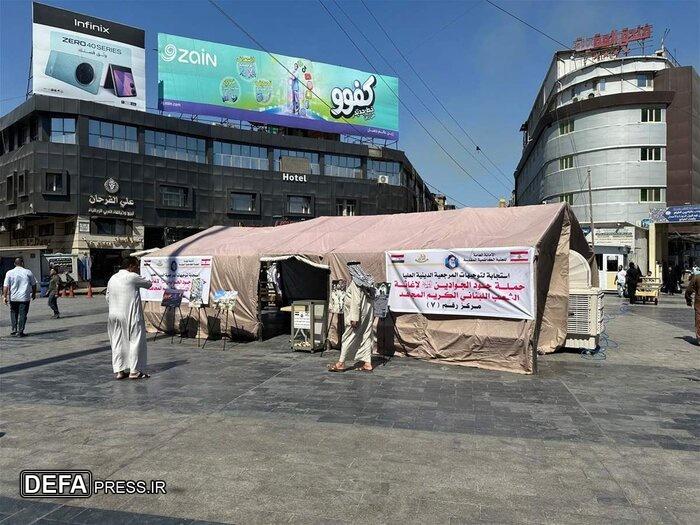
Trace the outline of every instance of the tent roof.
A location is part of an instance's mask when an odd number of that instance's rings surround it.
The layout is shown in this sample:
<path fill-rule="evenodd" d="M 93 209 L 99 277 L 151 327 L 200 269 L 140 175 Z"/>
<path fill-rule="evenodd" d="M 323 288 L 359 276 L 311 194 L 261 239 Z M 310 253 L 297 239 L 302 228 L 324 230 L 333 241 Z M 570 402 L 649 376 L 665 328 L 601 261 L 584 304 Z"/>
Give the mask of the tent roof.
<path fill-rule="evenodd" d="M 387 215 L 340 217 L 322 217 L 277 227 L 249 227 L 215 226 L 154 252 L 150 256 L 195 255 L 261 256 L 291 254 L 367 253 L 399 249 L 458 248 L 509 246 L 535 246 L 552 224 L 563 213 L 572 213 L 564 203 L 554 204 L 504 208 L 471 208 L 443 211 Z"/>

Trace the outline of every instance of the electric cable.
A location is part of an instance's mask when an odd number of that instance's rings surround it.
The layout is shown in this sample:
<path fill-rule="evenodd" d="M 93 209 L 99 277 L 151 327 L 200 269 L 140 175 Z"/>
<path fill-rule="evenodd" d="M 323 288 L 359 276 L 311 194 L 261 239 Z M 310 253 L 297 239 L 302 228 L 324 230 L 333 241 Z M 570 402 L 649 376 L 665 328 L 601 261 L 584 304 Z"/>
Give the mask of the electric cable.
<path fill-rule="evenodd" d="M 389 90 L 394 94 L 400 104 L 436 144 L 453 162 L 463 172 L 483 190 L 495 199 L 499 198 L 482 184 L 448 151 L 444 147 L 426 127 L 422 122 L 415 114 L 410 107 L 403 102 L 385 80 L 380 76 Z M 372 69 L 376 70 L 376 68 L 359 46 L 321 0 L 318 1 L 324 9 L 335 22 L 357 50 L 365 59 Z M 209 0 L 212 4 L 213 0 Z"/>
<path fill-rule="evenodd" d="M 364 0 L 360 0 L 367 11 L 397 52 L 423 85 L 437 102 L 443 110 L 472 143 L 476 149 L 476 151 L 481 153 L 504 178 L 509 185 L 514 185 L 514 181 L 509 181 L 508 177 L 502 171 L 485 152 L 448 109 L 441 100 L 418 72 L 389 34 L 378 18 L 374 14 Z M 333 1 L 337 4 L 337 0 Z"/>
<path fill-rule="evenodd" d="M 225 11 L 213 0 L 209 0 L 209 3 L 223 15 L 227 19 L 232 23 L 262 50 L 266 53 L 291 75 L 293 74 L 275 55 L 268 50 L 248 31 Z M 497 200 L 497 197 L 485 188 L 455 160 L 429 132 L 421 123 L 421 126 L 443 151 L 449 157 L 478 185 L 493 197 Z M 327 107 L 332 110 L 330 105 L 312 89 L 310 89 L 303 83 L 301 84 Z M 342 117 L 345 122 L 360 134 L 362 133 L 359 129 L 346 119 Z M 400 100 L 395 92 L 394 95 L 399 102 Z M 446 192 L 440 192 L 447 196 Z M 427 184 L 425 180 L 422 181 Z"/>
<path fill-rule="evenodd" d="M 410 83 L 404 81 L 403 84 L 409 91 L 423 106 L 430 114 L 442 127 L 465 151 L 469 155 L 484 169 L 487 175 L 492 175 L 489 170 L 470 150 L 445 124 L 431 109 L 412 88 Z M 343 8 L 337 0 L 332 0 L 339 11 L 343 13 L 353 26 L 368 43 L 372 48 L 380 57 L 394 74 L 400 79 L 400 75 L 396 69 L 386 58 L 380 51 L 357 25 Z M 508 183 L 496 178 L 509 192 L 510 190 Z"/>

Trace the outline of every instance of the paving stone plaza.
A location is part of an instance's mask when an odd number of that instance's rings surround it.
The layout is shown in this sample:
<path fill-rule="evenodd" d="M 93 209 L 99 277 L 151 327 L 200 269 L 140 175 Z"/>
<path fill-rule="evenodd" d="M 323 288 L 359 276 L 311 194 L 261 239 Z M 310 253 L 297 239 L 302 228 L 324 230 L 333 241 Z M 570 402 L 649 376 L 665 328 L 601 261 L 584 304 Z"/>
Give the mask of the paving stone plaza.
<path fill-rule="evenodd" d="M 693 312 L 680 297 L 662 297 L 659 305 L 636 305 L 628 309 L 615 297 L 607 296 L 608 336 L 606 360 L 583 359 L 574 351 L 540 357 L 538 375 L 526 376 L 396 358 L 379 364 L 374 373 L 329 374 L 325 368 L 338 354 L 291 353 L 287 335 L 249 344 L 210 342 L 202 350 L 193 339 L 149 338 L 150 380 L 114 381 L 106 330 L 106 308 L 103 297 L 64 299 L 60 304 L 64 318 L 54 321 L 44 298 L 31 305 L 26 339 L 9 338 L 9 309 L 3 306 L 0 329 L 0 523 L 400 523 L 697 523 L 700 510 L 699 348 L 693 342 Z M 88 469 L 99 479 L 166 480 L 167 495 L 101 495 L 86 499 L 22 500 L 19 496 L 19 472 L 24 469 Z"/>

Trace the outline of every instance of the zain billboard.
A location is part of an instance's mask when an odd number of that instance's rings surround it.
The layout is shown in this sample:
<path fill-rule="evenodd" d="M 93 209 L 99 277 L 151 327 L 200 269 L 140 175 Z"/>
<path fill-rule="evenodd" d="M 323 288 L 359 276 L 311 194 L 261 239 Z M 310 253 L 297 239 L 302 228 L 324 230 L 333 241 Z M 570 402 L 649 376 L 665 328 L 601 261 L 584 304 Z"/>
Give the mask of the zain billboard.
<path fill-rule="evenodd" d="M 398 79 L 308 60 L 280 55 L 270 56 L 267 52 L 158 33 L 158 48 L 159 109 L 169 111 L 237 119 L 281 126 L 302 128 L 329 132 L 392 139 L 398 139 Z"/>
<path fill-rule="evenodd" d="M 145 50 L 145 33 L 141 29 L 41 4 L 33 3 L 33 51 L 32 56 L 33 92 L 38 94 L 84 100 L 144 111 L 146 107 Z"/>

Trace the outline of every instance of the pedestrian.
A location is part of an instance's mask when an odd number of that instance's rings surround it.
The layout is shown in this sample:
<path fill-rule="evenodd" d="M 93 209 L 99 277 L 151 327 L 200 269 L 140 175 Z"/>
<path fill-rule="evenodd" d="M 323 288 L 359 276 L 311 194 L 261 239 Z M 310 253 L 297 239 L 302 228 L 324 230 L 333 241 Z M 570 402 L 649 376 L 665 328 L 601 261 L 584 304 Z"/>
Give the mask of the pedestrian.
<path fill-rule="evenodd" d="M 623 266 L 620 265 L 617 273 L 615 277 L 615 283 L 617 286 L 618 297 L 623 298 L 624 296 L 625 284 L 626 276 L 626 272 Z"/>
<path fill-rule="evenodd" d="M 10 305 L 11 315 L 11 336 L 26 337 L 25 328 L 30 302 L 36 298 L 36 286 L 37 282 L 32 272 L 24 267 L 24 262 L 23 258 L 19 257 L 14 260 L 14 268 L 6 273 L 3 285 L 3 293 L 4 303 Z"/>
<path fill-rule="evenodd" d="M 693 306 L 692 296 L 694 295 L 695 324 L 696 334 L 696 344 L 700 346 L 700 275 L 696 274 L 690 277 L 690 281 L 685 293 L 686 302 L 688 306 Z"/>
<path fill-rule="evenodd" d="M 116 379 L 141 379 L 150 377 L 145 371 L 147 363 L 146 329 L 139 288 L 151 288 L 152 282 L 139 275 L 139 261 L 134 257 L 125 257 L 122 262 L 122 269 L 110 278 L 107 285 L 106 298 L 108 305 L 108 331 L 112 352 L 112 358 L 113 370 L 116 375 Z"/>
<path fill-rule="evenodd" d="M 374 308 L 373 303 L 374 281 L 361 267 L 358 262 L 349 262 L 348 267 L 352 280 L 347 289 L 343 309 L 346 326 L 341 340 L 341 355 L 337 362 L 329 366 L 328 370 L 332 372 L 342 372 L 346 371 L 345 362 L 348 358 L 354 359 L 361 364 L 357 369 L 366 372 L 372 372 L 371 356 L 376 340 L 376 334 L 374 330 Z"/>
<path fill-rule="evenodd" d="M 673 266 L 669 263 L 667 271 L 667 276 L 666 291 L 668 294 L 675 295 L 677 288 L 677 279 L 676 272 Z"/>
<path fill-rule="evenodd" d="M 641 273 L 639 269 L 634 265 L 631 261 L 629 264 L 629 268 L 626 273 L 626 283 L 628 291 L 629 299 L 630 304 L 636 304 L 636 291 L 638 283 L 641 281 Z"/>
<path fill-rule="evenodd" d="M 54 313 L 52 317 L 54 319 L 60 318 L 60 315 L 57 303 L 58 296 L 62 285 L 61 279 L 56 269 L 52 268 L 50 271 L 50 277 L 48 287 L 48 306 L 52 309 Z"/>

